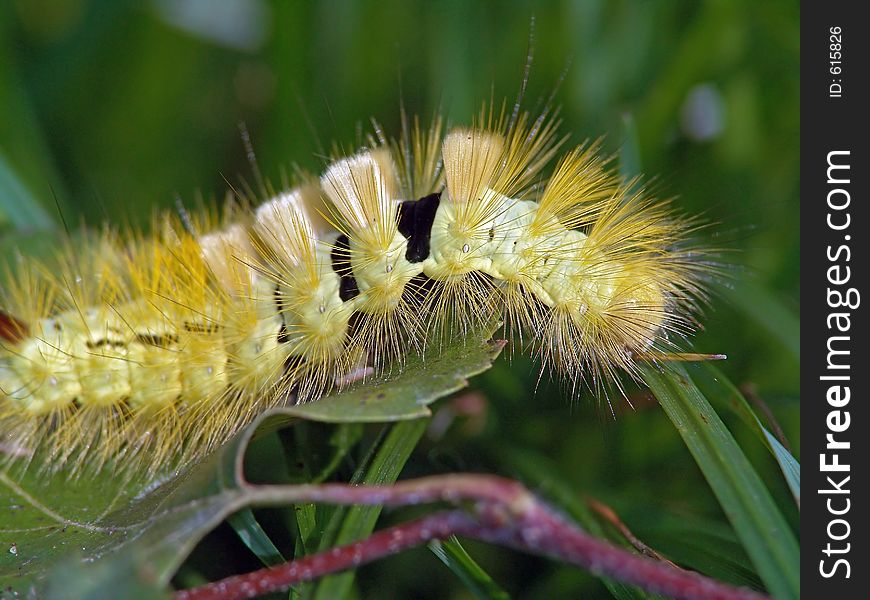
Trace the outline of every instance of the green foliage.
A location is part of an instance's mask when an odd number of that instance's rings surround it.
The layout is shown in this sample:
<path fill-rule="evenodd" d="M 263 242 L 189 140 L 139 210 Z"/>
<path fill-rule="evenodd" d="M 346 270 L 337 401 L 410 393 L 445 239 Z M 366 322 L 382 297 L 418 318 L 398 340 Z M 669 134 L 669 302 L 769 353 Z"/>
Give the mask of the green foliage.
<path fill-rule="evenodd" d="M 622 535 L 587 509 L 588 496 L 604 502 L 647 544 L 679 563 L 731 582 L 792 594 L 796 577 L 793 540 L 799 500 L 798 122 L 799 6 L 787 1 L 648 2 L 595 0 L 519 3 L 448 1 L 434 2 L 225 2 L 211 9 L 210 31 L 197 30 L 196 10 L 185 20 L 161 1 L 68 0 L 0 4 L 0 251 L 39 251 L 45 240 L 36 233 L 68 224 L 146 223 L 154 207 L 223 196 L 228 183 L 255 182 L 236 123 L 247 124 L 263 176 L 276 183 L 296 165 L 318 172 L 334 141 L 346 149 L 355 145 L 371 114 L 390 131 L 398 129 L 400 97 L 408 111 L 426 117 L 441 108 L 456 122 L 467 122 L 482 101 L 514 96 L 520 85 L 531 19 L 535 15 L 535 52 L 526 104 L 533 108 L 566 75 L 555 97 L 572 143 L 606 134 L 607 150 L 625 149 L 622 171 L 657 176 L 654 188 L 684 210 L 714 223 L 697 234 L 721 252 L 722 272 L 692 348 L 729 355 L 720 372 L 687 367 L 693 388 L 659 377 L 656 394 L 675 400 L 666 413 L 641 390 L 628 389 L 633 409 L 616 393 L 604 401 L 538 377 L 538 366 L 518 353 L 473 380 L 467 394 L 436 404 L 428 435 L 413 421 L 380 435 L 380 425 L 302 423 L 274 432 L 279 423 L 271 418 L 247 453 L 247 476 L 270 482 L 391 479 L 447 471 L 486 471 L 521 478 L 590 530 L 624 544 Z M 228 526 L 216 527 L 232 511 L 248 504 L 234 489 L 233 449 L 226 449 L 199 480 L 187 479 L 127 507 L 122 483 L 107 476 L 89 481 L 84 494 L 69 482 L 55 481 L 33 493 L 41 512 L 0 481 L 0 569 L 6 582 L 26 561 L 25 578 L 47 571 L 58 555 L 83 546 L 85 555 L 110 554 L 125 567 L 92 566 L 94 585 L 111 587 L 143 563 L 131 548 L 146 548 L 161 580 L 187 586 L 313 551 L 338 538 L 362 535 L 374 526 L 375 513 L 299 504 L 237 513 Z M 476 544 L 466 544 L 467 556 L 453 547 L 449 574 L 436 555 L 422 549 L 294 592 L 295 597 L 316 597 L 340 588 L 363 597 L 498 597 L 499 589 L 514 597 L 644 598 L 643 593 L 554 563 Z M 412 366 L 409 383 L 390 405 L 375 402 L 386 386 L 303 408 L 301 417 L 340 421 L 356 405 L 353 422 L 423 415 L 436 394 Z M 740 478 L 717 482 L 693 441 L 684 443 L 668 416 L 687 400 L 709 402 L 724 422 L 705 448 L 740 458 Z M 714 92 L 701 107 L 722 118 L 720 132 L 699 142 L 684 120 L 698 87 Z M 752 383 L 785 434 L 786 442 L 772 435 L 774 423 L 758 417 L 732 383 Z M 166 507 L 205 495 L 216 498 L 154 530 L 146 525 Z M 455 379 L 447 363 L 433 389 L 454 390 L 489 362 L 485 352 Z M 721 490 L 727 482 L 738 499 L 751 491 L 766 499 L 757 506 L 739 502 L 750 525 L 743 525 Z M 781 538 L 774 541 L 754 519 L 770 517 L 779 523 Z M 378 457 L 388 441 L 401 459 L 388 466 Z M 77 565 L 55 572 L 52 581 L 66 582 Z M 134 576 L 140 597 L 159 594 Z M 99 588 L 61 590 L 93 597 Z M 379 526 L 408 515 L 381 514 Z M 704 433 L 689 421 L 679 432 Z"/>
<path fill-rule="evenodd" d="M 797 541 L 764 485 L 728 430 L 683 368 L 671 367 L 672 373 L 664 374 L 649 366 L 644 373 L 645 379 L 686 443 L 770 592 L 778 599 L 798 599 L 800 594 L 799 551 Z"/>
<path fill-rule="evenodd" d="M 474 560 L 462 546 L 458 538 L 454 537 L 442 542 L 434 541 L 429 544 L 431 550 L 462 582 L 479 600 L 508 600 L 509 597 Z"/>

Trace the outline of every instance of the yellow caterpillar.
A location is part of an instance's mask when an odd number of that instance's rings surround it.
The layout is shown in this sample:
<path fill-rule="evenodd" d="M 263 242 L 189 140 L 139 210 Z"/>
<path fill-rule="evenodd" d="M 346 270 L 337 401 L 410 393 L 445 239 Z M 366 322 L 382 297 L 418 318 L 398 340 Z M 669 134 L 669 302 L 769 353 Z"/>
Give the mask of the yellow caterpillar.
<path fill-rule="evenodd" d="M 410 352 L 426 353 L 447 335 L 464 335 L 472 325 L 500 317 L 518 340 L 574 381 L 598 386 L 623 370 L 635 375 L 637 358 L 671 346 L 668 334 L 689 334 L 705 268 L 695 252 L 681 247 L 689 221 L 673 217 L 665 203 L 651 199 L 632 181 L 622 181 L 595 143 L 567 151 L 545 175 L 564 142 L 552 117 L 503 119 L 483 114 L 476 125 L 444 132 L 440 119 L 424 130 L 416 120 L 395 139 L 373 137 L 368 148 L 328 165 L 321 177 L 303 177 L 297 188 L 272 196 L 256 208 L 230 211 L 221 221 L 205 213 L 186 219 L 164 214 L 155 219 L 153 238 L 134 232 L 104 233 L 83 249 L 65 251 L 56 270 L 26 259 L 2 286 L 0 337 L 0 443 L 12 459 L 42 453 L 49 468 L 75 472 L 116 460 L 147 474 L 200 457 L 224 442 L 263 409 L 289 401 L 310 401 L 355 373 L 382 369 Z"/>

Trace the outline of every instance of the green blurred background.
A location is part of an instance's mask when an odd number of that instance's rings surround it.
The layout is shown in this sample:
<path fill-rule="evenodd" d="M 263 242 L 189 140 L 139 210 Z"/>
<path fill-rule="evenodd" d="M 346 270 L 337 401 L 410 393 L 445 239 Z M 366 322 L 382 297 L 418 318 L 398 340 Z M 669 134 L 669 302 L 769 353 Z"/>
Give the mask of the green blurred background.
<path fill-rule="evenodd" d="M 601 1 L 497 2 L 380 0 L 376 2 L 208 0 L 11 0 L 0 6 L 0 251 L 38 251 L 66 222 L 146 224 L 154 207 L 224 196 L 228 185 L 253 179 L 238 126 L 242 121 L 250 132 L 260 169 L 271 182 L 296 165 L 318 172 L 334 142 L 350 148 L 370 129 L 370 116 L 397 132 L 400 104 L 426 118 L 441 109 L 453 123 L 467 122 L 483 101 L 517 96 L 534 18 L 534 56 L 526 105 L 532 109 L 559 84 L 556 101 L 572 142 L 606 135 L 605 146 L 623 151 L 623 169 L 655 177 L 657 190 L 714 224 L 701 234 L 723 252 L 728 277 L 718 284 L 693 347 L 729 355 L 722 369 L 736 384 L 751 384 L 777 418 L 798 457 L 799 113 L 799 3 L 743 0 L 696 2 Z M 583 394 L 573 398 L 558 383 L 538 382 L 535 362 L 516 355 L 473 382 L 476 417 L 459 417 L 443 433 L 433 432 L 410 461 L 404 475 L 479 469 L 519 477 L 544 494 L 588 495 L 610 504 L 643 540 L 676 560 L 710 561 L 714 573 L 736 582 L 753 576 L 740 567 L 740 548 L 685 446 L 666 417 L 638 391 L 634 410 L 614 398 L 615 420 L 606 404 Z M 588 574 L 471 543 L 467 546 L 503 588 L 519 598 L 608 597 L 601 583 Z M 358 582 L 361 597 L 468 597 L 469 592 L 425 549 L 362 570 Z M 741 424 L 728 420 L 794 524 L 797 513 L 774 463 Z M 228 572 L 256 566 L 229 532 L 218 531 L 210 542 L 228 553 Z M 218 575 L 193 563 L 188 573 Z"/>

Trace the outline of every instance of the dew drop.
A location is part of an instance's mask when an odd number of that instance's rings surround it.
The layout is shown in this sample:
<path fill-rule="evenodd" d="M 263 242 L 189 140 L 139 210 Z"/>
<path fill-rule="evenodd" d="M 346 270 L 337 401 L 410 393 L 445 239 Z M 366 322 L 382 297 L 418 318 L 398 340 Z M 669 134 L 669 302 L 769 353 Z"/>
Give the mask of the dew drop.
<path fill-rule="evenodd" d="M 462 251 L 463 253 L 467 253 L 470 251 L 470 247 L 469 244 L 464 244 L 462 247 Z"/>
<path fill-rule="evenodd" d="M 387 273 L 388 273 L 392 272 L 394 267 L 393 266 L 392 264 L 387 264 L 385 269 Z"/>
<path fill-rule="evenodd" d="M 212 375 L 214 371 L 213 367 L 211 366 L 207 366 L 206 369 L 206 371 L 208 375 Z"/>

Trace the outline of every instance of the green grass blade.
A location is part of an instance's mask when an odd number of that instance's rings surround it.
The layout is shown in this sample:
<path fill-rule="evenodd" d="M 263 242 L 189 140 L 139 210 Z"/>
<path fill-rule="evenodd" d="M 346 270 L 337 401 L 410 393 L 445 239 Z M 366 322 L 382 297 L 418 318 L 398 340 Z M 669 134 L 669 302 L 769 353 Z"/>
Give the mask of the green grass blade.
<path fill-rule="evenodd" d="M 364 474 L 359 478 L 359 482 L 366 485 L 383 485 L 395 482 L 411 453 L 424 433 L 428 423 L 428 418 L 396 423 L 387 435 Z M 344 519 L 334 540 L 328 540 L 326 535 L 320 544 L 327 548 L 350 543 L 368 536 L 373 530 L 383 508 L 377 506 L 356 506 L 346 510 Z M 326 578 L 318 585 L 314 595 L 315 600 L 335 600 L 346 597 L 353 584 L 355 573 L 351 571 Z"/>
<path fill-rule="evenodd" d="M 50 229 L 54 227 L 54 222 L 17 175 L 0 147 L 0 222 L 7 220 L 16 230 L 28 232 L 38 230 Z"/>
<path fill-rule="evenodd" d="M 453 537 L 442 542 L 433 541 L 428 546 L 435 556 L 457 576 L 474 596 L 481 600 L 508 600 L 509 596 L 473 559 L 462 546 L 457 538 Z"/>
<path fill-rule="evenodd" d="M 692 373 L 694 380 L 705 396 L 716 402 L 724 403 L 728 406 L 754 431 L 761 441 L 770 452 L 778 464 L 797 504 L 800 508 L 800 464 L 778 439 L 765 428 L 737 387 L 717 368 L 710 363 L 706 363 Z"/>
<path fill-rule="evenodd" d="M 668 372 L 661 372 L 649 364 L 644 369 L 645 380 L 676 427 L 702 471 L 769 592 L 781 600 L 798 598 L 800 594 L 799 548 L 794 535 L 761 480 L 728 430 L 682 366 L 672 365 Z"/>
<path fill-rule="evenodd" d="M 262 528 L 250 509 L 244 509 L 228 517 L 228 522 L 243 542 L 261 561 L 266 566 L 273 566 L 285 563 L 286 560 Z"/>

